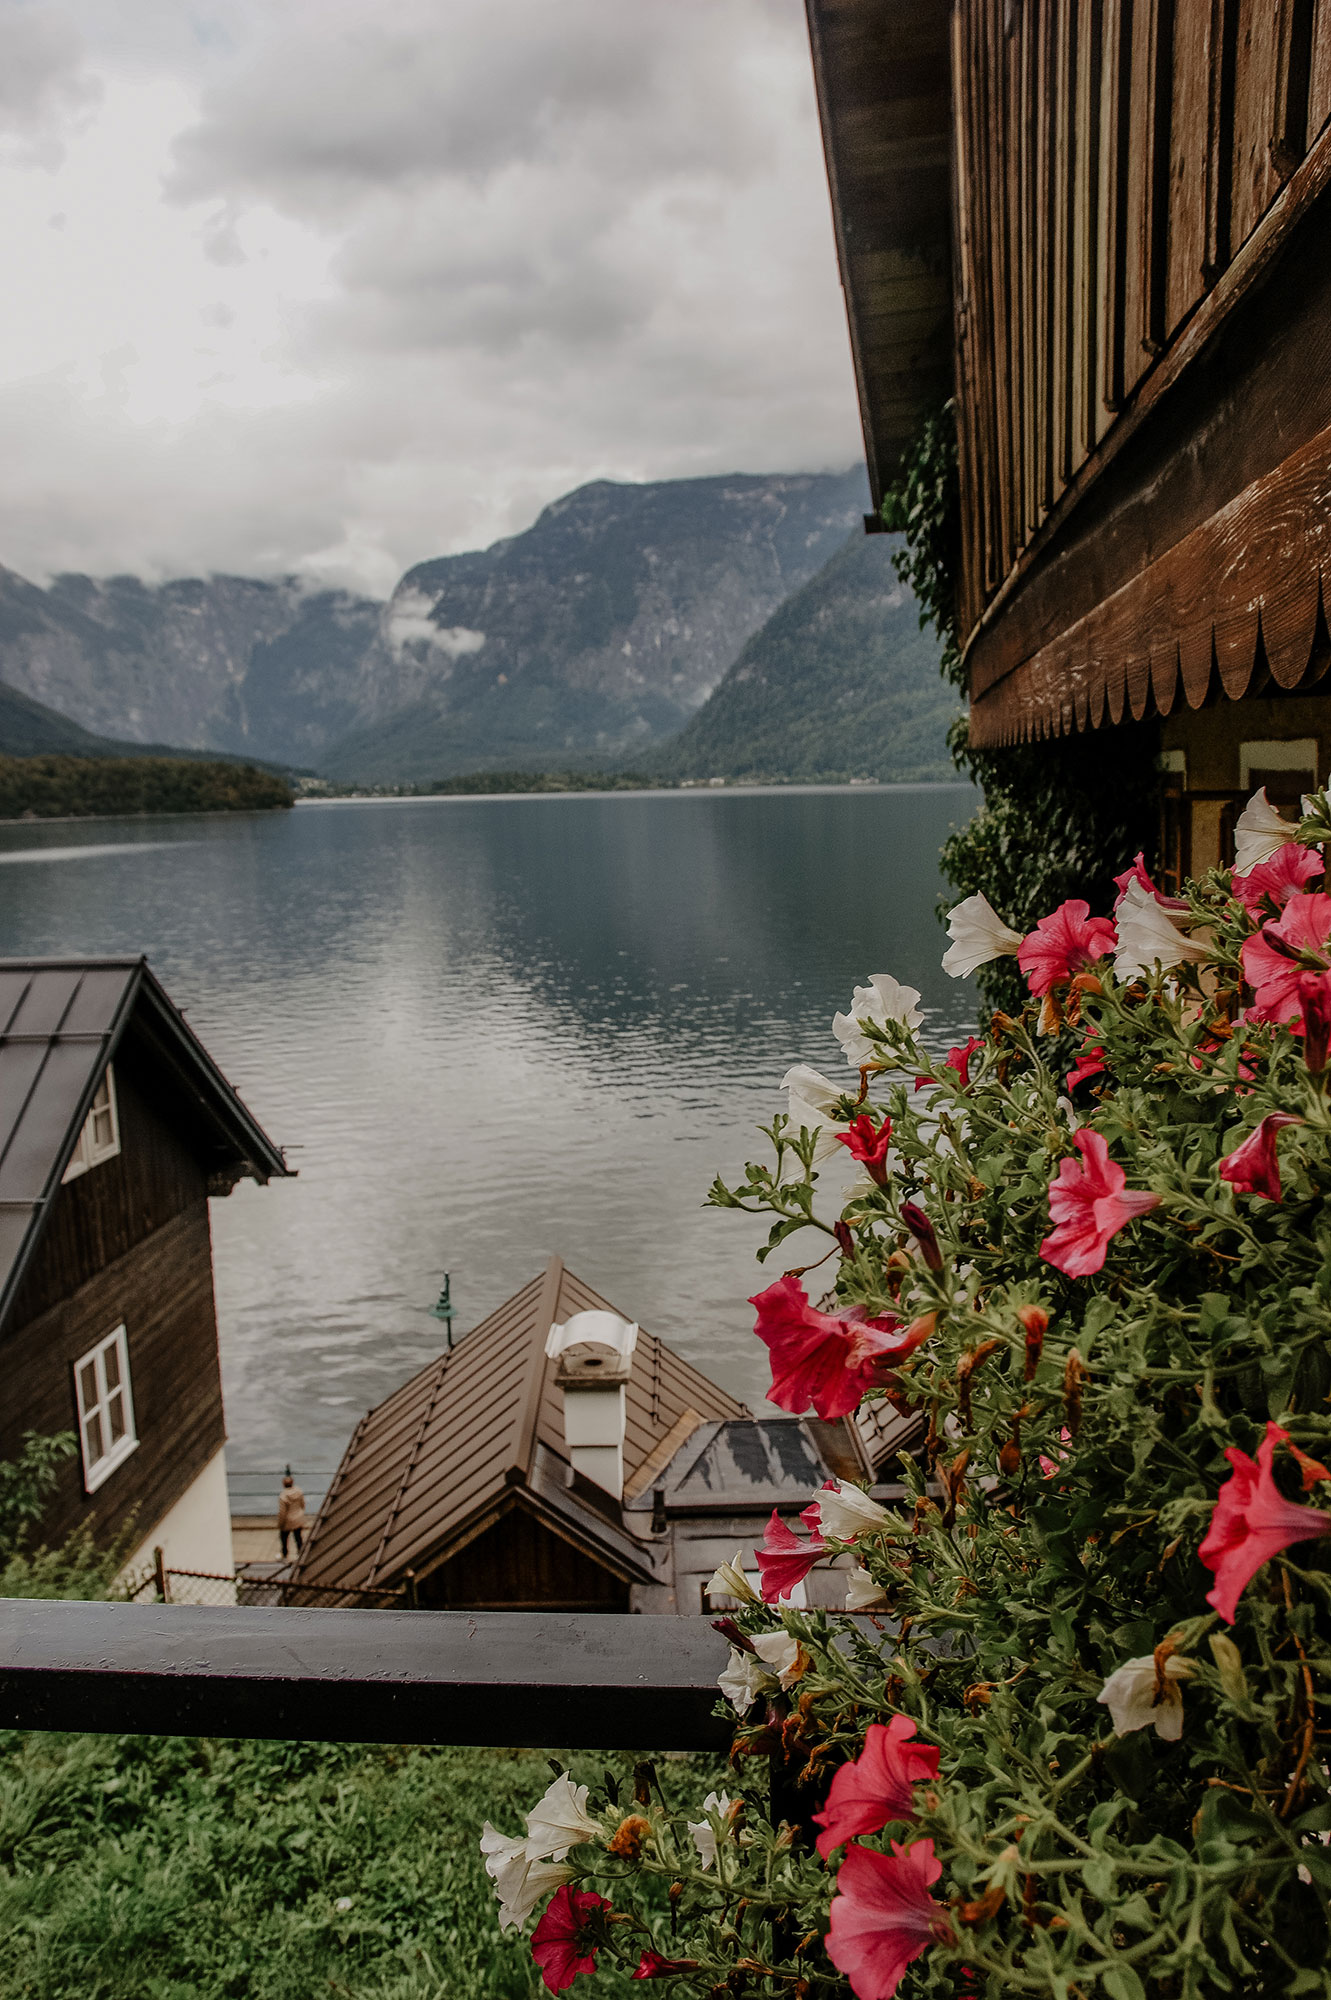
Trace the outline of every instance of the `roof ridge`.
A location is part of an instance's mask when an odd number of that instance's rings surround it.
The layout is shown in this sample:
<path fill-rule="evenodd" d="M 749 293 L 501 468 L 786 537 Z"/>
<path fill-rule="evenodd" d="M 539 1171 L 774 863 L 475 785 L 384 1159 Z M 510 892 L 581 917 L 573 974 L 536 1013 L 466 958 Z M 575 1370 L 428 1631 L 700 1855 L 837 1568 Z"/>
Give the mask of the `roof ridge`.
<path fill-rule="evenodd" d="M 366 1588 L 374 1585 L 391 1533 L 405 1500 L 407 1487 L 418 1460 L 454 1349 L 445 1349 L 438 1359 L 435 1380 L 424 1406 L 412 1447 L 403 1470 L 393 1502 L 387 1513 L 380 1539 L 366 1576 Z"/>
<path fill-rule="evenodd" d="M 546 1340 L 558 1309 L 566 1268 L 559 1255 L 551 1255 L 536 1305 L 527 1370 L 511 1462 L 505 1473 L 506 1484 L 526 1483 L 532 1464 L 547 1367 Z"/>

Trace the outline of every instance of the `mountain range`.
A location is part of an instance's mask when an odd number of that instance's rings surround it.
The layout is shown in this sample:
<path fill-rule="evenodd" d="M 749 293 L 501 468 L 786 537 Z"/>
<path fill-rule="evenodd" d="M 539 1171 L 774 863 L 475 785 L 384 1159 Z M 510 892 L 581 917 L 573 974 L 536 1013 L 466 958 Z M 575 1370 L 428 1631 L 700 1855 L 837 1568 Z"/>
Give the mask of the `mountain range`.
<path fill-rule="evenodd" d="M 669 776 L 946 776 L 945 725 L 952 709 L 937 679 L 937 646 L 920 633 L 915 605 L 891 572 L 892 537 L 863 537 L 866 478 L 857 467 L 844 474 L 756 475 L 632 484 L 597 481 L 553 502 L 526 531 L 478 552 L 442 557 L 409 569 L 387 603 L 290 579 L 186 578 L 153 585 L 133 577 L 58 576 L 44 588 L 0 567 L 0 749 L 78 750 L 61 732 L 89 732 L 109 750 L 170 744 L 310 769 L 350 782 L 426 782 L 480 769 L 640 768 Z"/>

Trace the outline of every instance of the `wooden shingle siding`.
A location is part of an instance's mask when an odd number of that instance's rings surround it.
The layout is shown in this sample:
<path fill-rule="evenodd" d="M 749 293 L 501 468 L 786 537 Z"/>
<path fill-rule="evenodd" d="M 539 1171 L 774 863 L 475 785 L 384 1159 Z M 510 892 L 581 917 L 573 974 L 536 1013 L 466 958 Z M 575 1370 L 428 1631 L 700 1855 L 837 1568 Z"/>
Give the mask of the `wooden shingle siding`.
<path fill-rule="evenodd" d="M 5 1396 L 0 1403 L 0 1459 L 13 1460 L 27 1430 L 47 1435 L 79 1429 L 72 1364 L 120 1324 L 126 1327 L 138 1447 L 91 1496 L 84 1494 L 80 1459 L 67 1461 L 38 1537 L 54 1546 L 85 1525 L 100 1545 L 110 1544 L 135 1521 L 140 1533 L 151 1528 L 174 1505 L 222 1447 L 225 1435 L 213 1292 L 208 1205 L 203 1195 L 24 1326 L 15 1324 L 4 1335 Z M 69 1195 L 108 1168 L 98 1168 L 61 1191 Z"/>
<path fill-rule="evenodd" d="M 959 618 L 972 684 L 972 740 L 983 746 L 1168 707 L 1180 684 L 1195 701 L 1201 653 L 1215 647 L 1216 688 L 1231 697 L 1249 685 L 1267 619 L 1280 629 L 1283 656 L 1308 658 L 1310 593 L 1331 600 L 1319 567 L 1293 574 L 1285 555 L 1245 572 L 1246 601 L 1202 603 L 1188 577 L 1189 631 L 1172 619 L 1145 574 L 1189 536 L 1312 443 L 1327 425 L 1325 303 L 1309 307 L 1327 232 L 1315 219 L 1331 183 L 1331 0 L 956 0 L 951 25 L 956 390 L 962 498 Z M 1136 579 L 1141 599 L 1114 625 L 1114 645 L 1130 629 L 1133 651 L 1078 661 L 1075 627 Z M 1258 293 L 1278 285 L 1280 305 L 1259 319 Z"/>

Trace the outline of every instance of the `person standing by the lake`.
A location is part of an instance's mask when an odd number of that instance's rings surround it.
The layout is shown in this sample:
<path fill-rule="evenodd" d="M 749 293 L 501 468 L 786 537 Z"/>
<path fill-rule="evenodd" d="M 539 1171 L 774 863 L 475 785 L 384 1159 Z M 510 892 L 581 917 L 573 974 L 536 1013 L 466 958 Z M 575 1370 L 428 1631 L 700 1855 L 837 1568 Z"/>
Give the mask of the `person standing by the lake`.
<path fill-rule="evenodd" d="M 298 1555 L 302 1552 L 303 1532 L 306 1525 L 305 1497 L 289 1470 L 283 1477 L 278 1509 L 278 1529 L 283 1560 L 287 1558 L 289 1537 L 294 1537 L 295 1549 Z"/>

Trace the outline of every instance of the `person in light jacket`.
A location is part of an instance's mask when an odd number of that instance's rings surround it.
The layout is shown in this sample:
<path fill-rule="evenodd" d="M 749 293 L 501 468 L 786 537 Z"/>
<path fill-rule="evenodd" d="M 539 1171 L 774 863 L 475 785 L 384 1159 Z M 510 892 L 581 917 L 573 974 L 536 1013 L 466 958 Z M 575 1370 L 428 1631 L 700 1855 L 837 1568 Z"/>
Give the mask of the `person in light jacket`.
<path fill-rule="evenodd" d="M 283 1477 L 278 1509 L 278 1528 L 283 1559 L 287 1559 L 289 1537 L 294 1537 L 295 1549 L 298 1556 L 302 1550 L 303 1532 L 306 1525 L 305 1496 L 289 1471 Z"/>

